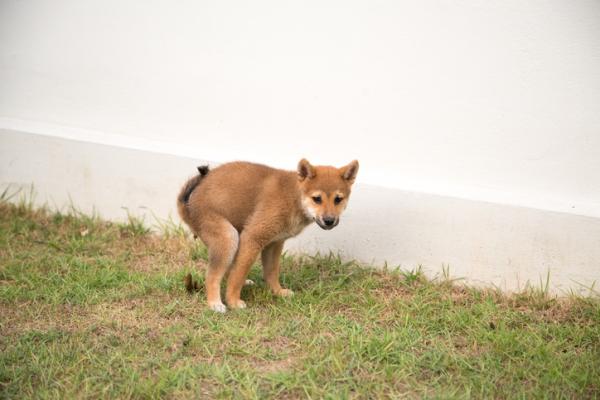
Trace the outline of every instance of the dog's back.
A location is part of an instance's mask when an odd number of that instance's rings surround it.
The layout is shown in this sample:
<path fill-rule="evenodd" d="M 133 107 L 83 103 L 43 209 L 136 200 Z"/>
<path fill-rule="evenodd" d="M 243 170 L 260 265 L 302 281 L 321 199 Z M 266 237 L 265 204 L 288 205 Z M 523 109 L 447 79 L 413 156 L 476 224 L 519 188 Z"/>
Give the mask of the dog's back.
<path fill-rule="evenodd" d="M 300 212 L 299 208 L 296 184 L 297 179 L 295 173 L 276 169 L 263 165 L 246 162 L 231 162 L 215 168 L 205 175 L 201 174 L 189 180 L 182 190 L 178 202 L 178 209 L 181 217 L 190 227 L 194 232 L 198 232 L 203 221 L 211 215 L 217 214 L 228 220 L 238 231 L 242 230 L 248 219 L 258 207 L 269 208 L 274 215 L 293 212 Z M 185 194 L 189 191 L 186 199 Z"/>

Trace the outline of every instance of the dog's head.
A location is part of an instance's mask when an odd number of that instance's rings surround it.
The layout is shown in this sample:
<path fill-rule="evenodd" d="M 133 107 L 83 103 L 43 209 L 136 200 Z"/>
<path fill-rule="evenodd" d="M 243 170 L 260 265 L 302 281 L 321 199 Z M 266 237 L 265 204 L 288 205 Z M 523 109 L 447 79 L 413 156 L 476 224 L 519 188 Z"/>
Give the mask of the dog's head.
<path fill-rule="evenodd" d="M 329 230 L 338 225 L 340 216 L 347 206 L 352 186 L 355 180 L 359 166 L 358 161 L 355 160 L 343 167 L 339 168 L 328 166 L 313 166 L 306 159 L 302 159 L 298 165 L 298 176 L 302 198 L 302 204 L 305 213 L 308 217 L 313 219 L 322 229 Z"/>

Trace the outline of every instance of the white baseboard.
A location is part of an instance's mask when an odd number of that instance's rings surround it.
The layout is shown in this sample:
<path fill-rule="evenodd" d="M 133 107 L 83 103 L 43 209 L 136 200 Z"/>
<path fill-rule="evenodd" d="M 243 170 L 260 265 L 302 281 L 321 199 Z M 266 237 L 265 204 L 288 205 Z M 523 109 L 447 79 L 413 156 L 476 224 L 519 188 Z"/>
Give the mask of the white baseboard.
<path fill-rule="evenodd" d="M 452 278 L 464 278 L 468 284 L 494 285 L 504 290 L 521 290 L 529 283 L 537 287 L 550 275 L 550 291 L 562 294 L 570 290 L 585 293 L 600 277 L 600 218 L 442 196 L 360 184 L 355 187 L 347 212 L 343 216 L 339 227 L 328 233 L 311 226 L 299 237 L 289 242 L 287 248 L 293 251 L 316 252 L 337 251 L 344 257 L 375 265 L 397 265 L 410 270 L 421 264 L 428 275 L 442 274 L 442 267 L 448 267 Z M 138 149 L 41 135 L 8 129 L 0 129 L 0 185 L 24 186 L 33 184 L 37 193 L 36 202 L 59 208 L 72 203 L 85 212 L 97 211 L 107 219 L 124 219 L 128 212 L 176 219 L 175 199 L 181 184 L 195 172 L 195 165 L 208 161 L 177 155 L 168 155 L 158 147 Z M 209 161 L 224 161 L 221 157 Z"/>

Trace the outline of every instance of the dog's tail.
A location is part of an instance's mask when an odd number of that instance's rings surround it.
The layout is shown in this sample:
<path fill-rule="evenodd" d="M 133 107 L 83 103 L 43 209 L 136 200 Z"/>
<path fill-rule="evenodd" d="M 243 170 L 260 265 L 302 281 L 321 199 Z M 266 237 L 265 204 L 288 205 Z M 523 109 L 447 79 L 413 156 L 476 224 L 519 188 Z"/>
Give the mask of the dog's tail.
<path fill-rule="evenodd" d="M 190 219 L 189 214 L 188 203 L 189 199 L 195 188 L 199 185 L 202 180 L 209 172 L 209 167 L 206 165 L 197 167 L 199 174 L 191 178 L 185 183 L 180 192 L 178 196 L 177 201 L 178 211 L 181 218 L 186 224 L 190 225 Z"/>

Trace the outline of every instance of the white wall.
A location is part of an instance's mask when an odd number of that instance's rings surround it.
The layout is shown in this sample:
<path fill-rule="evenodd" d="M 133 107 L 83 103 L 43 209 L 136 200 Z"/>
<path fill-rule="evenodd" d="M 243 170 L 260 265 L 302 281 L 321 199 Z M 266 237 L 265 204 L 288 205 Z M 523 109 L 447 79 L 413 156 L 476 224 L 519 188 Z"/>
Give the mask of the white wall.
<path fill-rule="evenodd" d="M 113 143 L 121 141 L 143 148 L 150 139 L 160 149 L 214 160 L 249 159 L 291 168 L 303 155 L 320 163 L 343 163 L 357 157 L 362 163 L 360 182 L 590 215 L 600 216 L 600 2 L 596 1 L 377 1 L 254 1 L 163 1 L 1 0 L 0 5 L 0 117 L 96 131 L 97 140 Z M 15 121 L 4 121 L 3 127 L 15 127 Z M 90 132 L 80 132 L 81 139 L 86 139 Z"/>
<path fill-rule="evenodd" d="M 317 163 L 343 164 L 354 158 L 361 160 L 357 191 L 347 219 L 355 223 L 332 235 L 298 239 L 307 248 L 334 248 L 367 261 L 440 266 L 448 262 L 462 274 L 490 283 L 523 272 L 525 280 L 545 276 L 545 270 L 570 271 L 589 285 L 600 276 L 600 256 L 596 249 L 600 212 L 600 1 L 502 1 L 262 1 L 258 2 L 176 1 L 0 0 L 0 128 L 12 133 L 1 135 L 0 183 L 25 184 L 31 179 L 47 198 L 62 198 L 66 190 L 83 202 L 104 201 L 94 187 L 128 187 L 109 179 L 156 185 L 146 190 L 156 202 L 143 204 L 166 212 L 173 193 L 160 191 L 162 183 L 128 173 L 109 177 L 88 153 L 75 154 L 77 146 L 27 138 L 15 139 L 12 132 L 33 133 L 220 162 L 235 159 L 252 160 L 290 169 L 304 156 Z M 128 192 L 114 192 L 123 199 L 96 204 L 107 215 L 113 215 L 118 204 L 132 206 L 147 202 Z M 83 165 L 88 170 L 87 184 L 74 187 L 59 178 L 62 170 L 71 173 Z M 37 176 L 21 170 L 50 154 L 62 154 L 49 174 L 40 164 Z M 447 197 L 423 196 L 419 192 L 494 203 L 463 202 Z M 182 180 L 194 170 L 192 160 L 181 173 Z M 180 174 L 171 169 L 159 179 L 172 179 Z M 532 208 L 525 211 L 493 204 L 508 204 Z M 140 155 L 131 165 L 148 161 Z"/>

